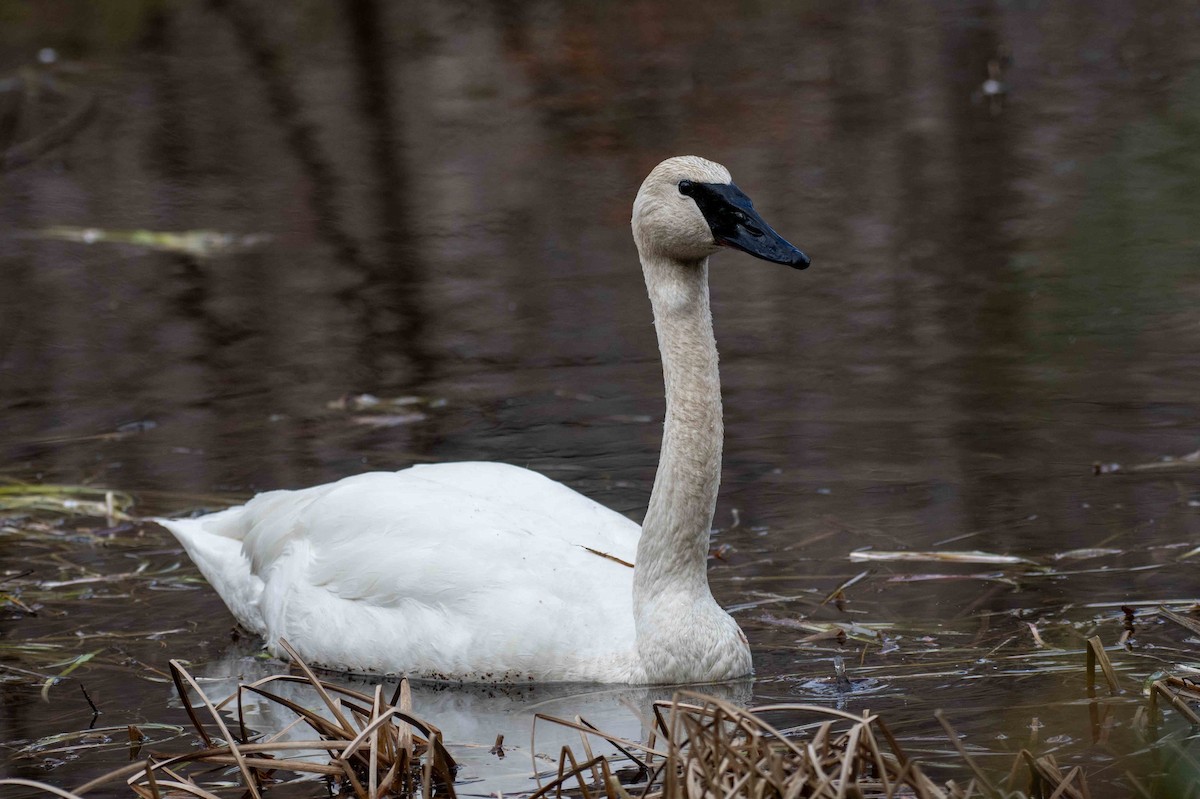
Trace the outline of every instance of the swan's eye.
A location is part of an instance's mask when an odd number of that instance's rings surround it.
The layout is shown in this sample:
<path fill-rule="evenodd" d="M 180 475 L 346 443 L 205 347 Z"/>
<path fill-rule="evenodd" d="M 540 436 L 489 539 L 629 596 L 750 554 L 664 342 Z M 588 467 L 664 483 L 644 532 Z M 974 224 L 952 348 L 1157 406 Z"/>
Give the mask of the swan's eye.
<path fill-rule="evenodd" d="M 691 180 L 684 179 L 679 182 L 678 187 L 681 194 L 687 196 L 693 196 L 694 190 L 694 184 Z"/>

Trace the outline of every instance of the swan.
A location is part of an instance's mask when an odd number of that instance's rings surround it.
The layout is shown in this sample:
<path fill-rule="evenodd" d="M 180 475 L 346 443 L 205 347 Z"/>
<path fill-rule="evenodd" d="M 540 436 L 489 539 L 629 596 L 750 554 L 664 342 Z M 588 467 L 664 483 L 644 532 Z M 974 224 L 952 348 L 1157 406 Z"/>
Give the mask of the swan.
<path fill-rule="evenodd" d="M 274 654 L 282 637 L 309 663 L 337 671 L 400 674 L 419 679 L 488 682 L 520 681 L 667 684 L 721 682 L 753 673 L 746 635 L 712 597 L 706 574 L 709 533 L 719 484 L 723 430 L 717 354 L 709 302 L 708 257 L 724 246 L 803 270 L 810 259 L 766 224 L 723 166 L 694 155 L 663 160 L 644 180 L 633 203 L 632 228 L 652 306 L 665 380 L 666 411 L 660 461 L 642 526 L 542 475 L 513 465 L 478 462 L 419 465 L 396 472 L 365 473 L 307 489 L 264 492 L 242 505 L 192 519 L 156 519 L 174 535 L 241 625 L 263 637 Z"/>

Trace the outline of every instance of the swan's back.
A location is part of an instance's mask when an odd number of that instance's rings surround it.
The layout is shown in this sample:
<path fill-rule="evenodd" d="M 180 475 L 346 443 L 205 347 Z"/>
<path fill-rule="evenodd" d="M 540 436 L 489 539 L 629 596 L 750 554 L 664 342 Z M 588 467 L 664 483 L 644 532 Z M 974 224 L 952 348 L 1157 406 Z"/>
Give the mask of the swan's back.
<path fill-rule="evenodd" d="M 264 492 L 243 506 L 192 520 L 160 520 L 173 532 L 240 621 L 270 642 L 286 636 L 306 659 L 334 669 L 404 673 L 416 677 L 479 680 L 506 679 L 627 681 L 635 663 L 631 568 L 595 552 L 633 563 L 639 534 L 638 525 L 566 487 L 530 470 L 496 463 L 454 463 L 359 475 L 305 490 Z"/>

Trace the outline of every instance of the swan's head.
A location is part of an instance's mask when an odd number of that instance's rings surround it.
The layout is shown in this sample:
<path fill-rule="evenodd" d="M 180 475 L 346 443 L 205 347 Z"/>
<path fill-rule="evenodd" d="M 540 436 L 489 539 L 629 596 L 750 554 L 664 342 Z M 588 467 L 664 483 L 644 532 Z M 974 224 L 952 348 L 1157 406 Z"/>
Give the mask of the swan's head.
<path fill-rule="evenodd" d="M 655 167 L 640 187 L 633 208 L 632 226 L 639 253 L 670 258 L 679 261 L 698 261 L 710 255 L 723 246 L 731 247 L 765 260 L 802 269 L 810 264 L 809 257 L 781 237 L 756 212 L 749 198 L 733 183 L 729 172 L 723 165 L 695 156 L 681 156 L 668 159 Z"/>

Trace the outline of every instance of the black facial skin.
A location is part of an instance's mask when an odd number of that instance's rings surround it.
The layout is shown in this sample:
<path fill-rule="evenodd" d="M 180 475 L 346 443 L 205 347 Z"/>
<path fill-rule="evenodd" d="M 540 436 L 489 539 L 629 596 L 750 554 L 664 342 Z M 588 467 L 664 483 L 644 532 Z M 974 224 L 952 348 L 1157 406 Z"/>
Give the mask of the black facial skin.
<path fill-rule="evenodd" d="M 704 183 L 681 179 L 678 185 L 680 193 L 693 199 L 707 222 L 717 244 L 729 246 L 770 262 L 788 265 L 798 269 L 808 268 L 810 258 L 777 234 L 756 212 L 749 198 L 735 184 Z"/>

